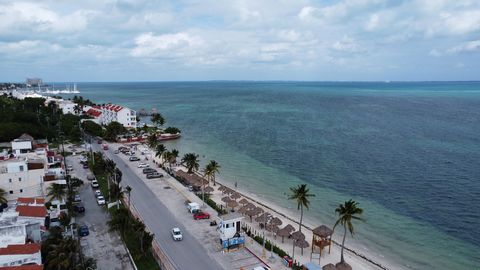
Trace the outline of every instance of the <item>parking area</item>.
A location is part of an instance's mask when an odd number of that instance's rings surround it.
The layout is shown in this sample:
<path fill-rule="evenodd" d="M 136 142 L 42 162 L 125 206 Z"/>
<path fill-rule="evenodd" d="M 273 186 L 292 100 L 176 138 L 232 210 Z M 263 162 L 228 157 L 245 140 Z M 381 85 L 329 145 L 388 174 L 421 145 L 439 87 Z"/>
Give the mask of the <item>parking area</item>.
<path fill-rule="evenodd" d="M 105 206 L 98 206 L 96 200 L 94 190 L 90 185 L 90 181 L 86 179 L 90 170 L 84 169 L 80 161 L 80 155 L 67 157 L 67 164 L 73 166 L 72 176 L 76 177 L 84 181 L 84 185 L 79 190 L 79 194 L 86 210 L 84 214 L 79 214 L 76 219 L 76 223 L 88 225 L 90 235 L 82 237 L 80 241 L 84 254 L 97 260 L 97 269 L 104 270 L 128 270 L 133 269 L 128 254 L 118 233 L 109 231 L 107 223 L 109 217 Z"/>

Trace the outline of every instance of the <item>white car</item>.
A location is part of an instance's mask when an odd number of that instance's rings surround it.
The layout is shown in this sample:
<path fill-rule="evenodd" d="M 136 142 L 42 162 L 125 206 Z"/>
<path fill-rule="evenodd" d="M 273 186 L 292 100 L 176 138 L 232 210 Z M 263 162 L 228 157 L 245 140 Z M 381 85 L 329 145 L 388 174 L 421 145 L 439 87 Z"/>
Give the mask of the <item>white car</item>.
<path fill-rule="evenodd" d="M 177 241 L 181 241 L 183 238 L 182 234 L 179 228 L 176 227 L 172 229 L 172 235 L 174 240 Z"/>
<path fill-rule="evenodd" d="M 96 181 L 98 180 L 92 180 L 91 185 L 93 188 L 98 188 L 99 186 L 98 182 Z"/>
<path fill-rule="evenodd" d="M 101 195 L 97 197 L 97 204 L 100 205 L 105 205 L 106 202 L 104 197 Z"/>
<path fill-rule="evenodd" d="M 138 168 L 145 168 L 149 167 L 149 164 L 145 163 L 139 163 Z"/>
<path fill-rule="evenodd" d="M 95 197 L 101 196 L 102 195 L 100 190 L 95 190 Z"/>

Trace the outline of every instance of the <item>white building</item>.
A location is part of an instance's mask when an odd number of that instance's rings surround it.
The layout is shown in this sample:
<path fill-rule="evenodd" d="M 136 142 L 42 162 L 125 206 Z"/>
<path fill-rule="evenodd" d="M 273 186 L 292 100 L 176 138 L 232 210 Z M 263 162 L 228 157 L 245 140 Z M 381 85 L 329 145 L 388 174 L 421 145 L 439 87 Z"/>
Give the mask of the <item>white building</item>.
<path fill-rule="evenodd" d="M 58 99 L 57 104 L 62 111 L 63 114 L 72 114 L 76 115 L 82 112 L 80 111 L 75 111 L 77 104 L 69 100 L 59 100 Z"/>
<path fill-rule="evenodd" d="M 219 234 L 220 243 L 224 249 L 228 249 L 244 245 L 245 243 L 245 238 L 241 232 L 241 221 L 245 218 L 240 214 L 235 212 L 227 214 L 219 216 L 220 221 L 218 227 L 217 225 L 217 230 Z"/>
<path fill-rule="evenodd" d="M 11 143 L 12 148 L 12 152 L 17 156 L 21 154 L 24 154 L 32 151 L 34 138 L 31 136 L 27 134 L 23 134 L 18 138 L 13 140 Z"/>
<path fill-rule="evenodd" d="M 45 165 L 43 160 L 29 160 L 25 158 L 21 158 L 19 159 L 12 159 L 0 161 L 0 188 L 5 189 L 7 200 L 15 200 L 19 197 L 42 197 L 44 193 L 43 184 L 43 178 L 45 175 Z"/>
<path fill-rule="evenodd" d="M 136 128 L 137 126 L 136 111 L 130 109 L 119 105 L 108 104 L 102 107 L 101 122 L 103 125 L 107 125 L 112 122 L 117 122 L 121 124 L 127 128 Z"/>
<path fill-rule="evenodd" d="M 40 265 L 42 264 L 41 255 L 41 248 L 40 244 L 34 243 L 18 245 L 10 245 L 4 248 L 0 248 L 0 267 L 15 266 L 19 266 L 29 264 L 35 264 Z"/>

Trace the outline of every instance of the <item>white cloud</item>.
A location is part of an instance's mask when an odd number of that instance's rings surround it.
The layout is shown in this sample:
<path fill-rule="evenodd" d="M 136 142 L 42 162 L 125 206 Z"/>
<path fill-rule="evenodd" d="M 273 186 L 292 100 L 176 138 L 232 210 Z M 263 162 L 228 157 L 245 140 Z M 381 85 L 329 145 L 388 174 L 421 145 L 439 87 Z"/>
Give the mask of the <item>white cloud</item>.
<path fill-rule="evenodd" d="M 364 51 L 357 43 L 353 38 L 346 36 L 339 41 L 337 41 L 332 45 L 332 49 L 336 51 L 342 52 L 353 53 L 363 52 Z"/>
<path fill-rule="evenodd" d="M 457 53 L 480 52 L 480 40 L 473 40 L 475 41 L 471 41 L 460 44 L 447 50 L 448 53 Z"/>
<path fill-rule="evenodd" d="M 180 33 L 159 35 L 157 36 L 152 33 L 144 33 L 135 38 L 135 46 L 130 54 L 135 57 L 162 57 L 169 58 L 189 56 L 195 54 L 198 49 L 204 44 L 203 40 L 197 36 L 193 36 L 187 33 L 181 32 Z"/>

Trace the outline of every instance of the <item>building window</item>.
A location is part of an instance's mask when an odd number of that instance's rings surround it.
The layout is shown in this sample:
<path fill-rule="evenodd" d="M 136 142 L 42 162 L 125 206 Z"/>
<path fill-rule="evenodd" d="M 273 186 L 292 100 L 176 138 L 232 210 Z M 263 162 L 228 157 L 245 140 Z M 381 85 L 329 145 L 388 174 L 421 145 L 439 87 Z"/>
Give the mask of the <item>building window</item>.
<path fill-rule="evenodd" d="M 22 165 L 20 166 L 19 167 L 20 171 L 22 171 L 23 173 L 24 169 L 24 166 Z"/>
<path fill-rule="evenodd" d="M 23 193 L 23 189 L 20 189 L 20 193 Z"/>
<path fill-rule="evenodd" d="M 9 183 L 13 182 L 12 181 L 11 177 L 9 180 Z"/>
<path fill-rule="evenodd" d="M 23 181 L 22 180 L 21 176 L 20 178 L 19 176 L 19 182 Z"/>
<path fill-rule="evenodd" d="M 13 194 L 13 190 L 11 190 L 10 189 L 9 194 Z"/>

